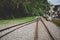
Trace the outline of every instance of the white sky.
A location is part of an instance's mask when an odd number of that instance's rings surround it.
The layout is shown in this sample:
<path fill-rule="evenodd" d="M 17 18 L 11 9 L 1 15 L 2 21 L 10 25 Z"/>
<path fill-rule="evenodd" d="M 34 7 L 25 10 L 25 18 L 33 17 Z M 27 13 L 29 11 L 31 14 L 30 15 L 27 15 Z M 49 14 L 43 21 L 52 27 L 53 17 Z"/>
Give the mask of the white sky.
<path fill-rule="evenodd" d="M 48 2 L 49 3 L 55 5 L 60 5 L 60 0 L 47 0 Z"/>

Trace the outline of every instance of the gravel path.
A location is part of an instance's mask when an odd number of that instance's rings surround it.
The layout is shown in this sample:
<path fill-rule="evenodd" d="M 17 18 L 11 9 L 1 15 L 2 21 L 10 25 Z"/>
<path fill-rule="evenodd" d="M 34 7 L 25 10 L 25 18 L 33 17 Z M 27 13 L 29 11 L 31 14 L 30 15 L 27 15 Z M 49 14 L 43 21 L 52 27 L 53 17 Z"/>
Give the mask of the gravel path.
<path fill-rule="evenodd" d="M 14 31 L 8 34 L 1 38 L 1 40 L 34 40 L 35 31 L 36 27 L 36 22 L 31 24 L 30 24 L 21 28 Z M 51 40 L 51 39 L 44 26 L 41 21 L 39 21 L 38 26 L 38 40 Z M 19 27 L 21 26 L 17 26 L 17 27 L 10 29 L 6 31 L 0 33 L 2 35 L 3 35 L 8 32 L 18 27 Z"/>
<path fill-rule="evenodd" d="M 39 22 L 38 26 L 39 24 L 38 31 L 38 40 L 52 40 L 47 32 L 47 31 L 41 21 L 39 21 Z"/>
<path fill-rule="evenodd" d="M 33 24 L 28 25 L 16 30 L 13 32 L 1 38 L 0 40 L 34 40 L 34 36 L 35 28 L 36 24 L 35 26 L 36 23 L 31 23 Z"/>
<path fill-rule="evenodd" d="M 47 21 L 43 18 L 42 17 L 43 20 L 50 32 L 53 36 L 55 40 L 60 40 L 60 27 L 58 27 L 53 23 L 49 21 Z"/>
<path fill-rule="evenodd" d="M 11 23 L 1 24 L 0 25 L 0 30 L 5 28 L 18 24 L 23 22 L 9 22 Z"/>
<path fill-rule="evenodd" d="M 0 39 L 1 40 L 34 40 L 35 32 L 36 26 L 36 22 L 35 22 L 31 24 L 30 24 L 18 29 L 13 31 L 14 32 L 11 32 L 3 37 L 1 38 Z M 42 18 L 45 23 L 47 26 L 47 27 L 55 39 L 56 40 L 60 40 L 60 28 L 56 27 L 57 26 L 52 23 L 48 21 L 47 21 L 43 18 Z M 41 21 L 39 21 L 38 24 L 38 40 L 52 40 L 47 32 L 47 31 Z M 1 36 L 14 29 L 22 26 L 22 25 L 15 27 L 2 32 L 0 32 L 0 36 Z"/>

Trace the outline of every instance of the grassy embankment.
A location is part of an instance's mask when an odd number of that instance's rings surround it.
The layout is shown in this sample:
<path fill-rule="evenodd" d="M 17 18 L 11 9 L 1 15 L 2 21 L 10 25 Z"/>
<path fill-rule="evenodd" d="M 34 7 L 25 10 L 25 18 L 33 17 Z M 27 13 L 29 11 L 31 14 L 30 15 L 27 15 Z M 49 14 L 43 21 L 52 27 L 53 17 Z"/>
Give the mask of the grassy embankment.
<path fill-rule="evenodd" d="M 31 20 L 36 17 L 25 17 L 23 18 L 18 18 L 12 19 L 4 20 L 0 20 L 0 24 L 4 24 L 12 22 L 26 22 Z"/>

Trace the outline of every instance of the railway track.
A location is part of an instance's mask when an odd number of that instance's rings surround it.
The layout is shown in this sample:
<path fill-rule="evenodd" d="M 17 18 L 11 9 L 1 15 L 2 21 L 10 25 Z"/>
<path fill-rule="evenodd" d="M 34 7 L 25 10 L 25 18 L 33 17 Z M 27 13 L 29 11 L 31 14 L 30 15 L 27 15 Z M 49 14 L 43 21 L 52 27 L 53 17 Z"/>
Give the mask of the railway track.
<path fill-rule="evenodd" d="M 39 34 L 38 36 L 38 26 L 39 20 L 40 22 L 41 21 L 47 31 L 47 33 L 48 33 L 50 38 L 52 39 L 50 40 L 55 40 L 51 34 L 49 30 L 42 19 L 42 18 L 39 19 L 41 20 L 37 19 L 36 28 L 35 33 L 34 40 L 38 40 L 39 36 L 38 38 Z"/>
<path fill-rule="evenodd" d="M 25 26 L 30 24 L 36 21 L 36 19 L 33 19 L 33 20 L 23 23 L 11 26 L 12 27 L 5 28 L 1 30 L 0 29 L 0 33 L 8 30 L 11 29 L 12 29 L 13 30 L 11 30 L 7 32 L 0 36 L 1 39 L 3 37 L 14 31 Z M 20 27 L 17 27 L 18 26 Z M 13 29 L 12 28 L 15 28 Z"/>
<path fill-rule="evenodd" d="M 43 23 L 44 27 L 46 28 L 47 32 L 51 38 L 53 40 L 55 40 L 51 34 L 49 30 L 46 25 L 42 19 L 43 18 L 40 18 L 42 23 Z"/>
<path fill-rule="evenodd" d="M 39 21 L 41 21 L 47 31 L 47 33 L 48 33 L 50 38 L 52 39 L 50 40 L 55 40 L 49 31 L 49 30 L 42 19 L 40 17 L 38 18 L 37 18 L 31 21 L 20 24 L 15 25 L 8 28 L 7 28 L 0 30 L 0 34 L 2 32 L 8 31 L 7 30 L 11 29 L 13 30 L 11 30 L 9 31 L 0 36 L 0 38 L 2 38 L 12 32 L 16 30 L 25 26 L 33 23 L 36 22 L 36 27 L 34 35 L 34 40 L 38 40 L 39 36 L 38 38 L 39 34 L 38 36 L 38 32 L 39 28 L 38 30 L 39 25 L 38 27 Z M 11 28 L 15 28 L 13 29 Z M 17 28 L 17 26 L 18 26 L 18 27 Z"/>

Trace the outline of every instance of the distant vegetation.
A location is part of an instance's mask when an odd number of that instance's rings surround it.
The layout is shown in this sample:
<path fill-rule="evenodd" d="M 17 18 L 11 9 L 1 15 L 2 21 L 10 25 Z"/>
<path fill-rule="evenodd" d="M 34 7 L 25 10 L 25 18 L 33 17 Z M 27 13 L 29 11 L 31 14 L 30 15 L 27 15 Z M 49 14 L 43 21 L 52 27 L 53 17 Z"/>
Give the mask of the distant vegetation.
<path fill-rule="evenodd" d="M 0 19 L 12 19 L 22 17 L 30 16 L 43 15 L 45 13 L 47 13 L 48 9 L 48 4 L 46 0 L 0 0 Z"/>

